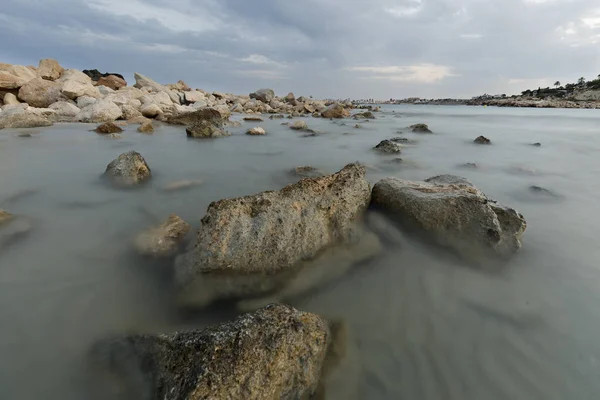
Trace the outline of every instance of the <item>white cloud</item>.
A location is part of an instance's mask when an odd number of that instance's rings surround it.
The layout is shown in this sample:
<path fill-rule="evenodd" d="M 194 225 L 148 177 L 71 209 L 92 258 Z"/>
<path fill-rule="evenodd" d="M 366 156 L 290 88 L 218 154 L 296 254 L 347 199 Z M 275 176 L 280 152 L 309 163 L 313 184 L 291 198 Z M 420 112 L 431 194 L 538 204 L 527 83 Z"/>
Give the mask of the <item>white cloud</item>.
<path fill-rule="evenodd" d="M 408 5 L 398 5 L 390 7 L 385 8 L 384 11 L 392 16 L 401 18 L 406 17 L 410 17 L 415 15 L 419 13 L 422 9 L 422 0 L 410 0 Z"/>
<path fill-rule="evenodd" d="M 457 76 L 453 74 L 450 67 L 446 66 L 431 64 L 419 64 L 421 65 L 403 66 L 372 66 L 350 67 L 346 70 L 357 72 L 370 73 L 370 74 L 362 77 L 369 79 L 382 79 L 400 82 L 408 82 L 431 83 L 436 82 L 450 76 Z"/>
<path fill-rule="evenodd" d="M 248 63 L 261 65 L 270 66 L 281 68 L 286 67 L 285 63 L 281 63 L 273 60 L 263 55 L 257 54 L 252 54 L 244 58 L 240 59 L 240 61 Z"/>
<path fill-rule="evenodd" d="M 466 34 L 462 34 L 461 33 L 460 38 L 469 40 L 470 39 L 479 39 L 483 37 L 483 35 L 476 33 L 470 33 Z"/>

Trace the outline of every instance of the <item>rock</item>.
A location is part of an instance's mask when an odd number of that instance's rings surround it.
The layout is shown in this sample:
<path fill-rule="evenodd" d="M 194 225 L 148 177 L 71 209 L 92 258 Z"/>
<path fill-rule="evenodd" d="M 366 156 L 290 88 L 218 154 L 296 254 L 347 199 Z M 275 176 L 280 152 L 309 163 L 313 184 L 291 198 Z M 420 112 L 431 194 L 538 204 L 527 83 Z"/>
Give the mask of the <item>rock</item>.
<path fill-rule="evenodd" d="M 478 169 L 478 165 L 475 163 L 465 163 L 460 166 L 464 168 L 474 169 Z"/>
<path fill-rule="evenodd" d="M 521 247 L 520 237 L 526 228 L 526 223 L 522 215 L 512 209 L 503 207 L 493 202 L 464 178 L 451 175 L 443 175 L 420 182 L 415 182 L 392 178 L 383 179 L 374 186 L 372 196 L 372 205 L 391 214 L 395 219 L 409 229 L 416 229 L 425 234 L 440 245 L 451 248 L 467 259 L 478 262 L 491 254 L 509 256 Z"/>
<path fill-rule="evenodd" d="M 83 70 L 82 73 L 86 75 L 93 81 L 98 81 L 103 77 L 105 77 L 114 76 L 123 80 L 124 80 L 124 78 L 121 74 L 115 73 L 102 73 L 96 69 L 92 69 L 94 70 Z"/>
<path fill-rule="evenodd" d="M 263 122 L 263 119 L 261 117 L 257 116 L 247 116 L 242 119 L 245 121 L 250 121 Z"/>
<path fill-rule="evenodd" d="M 195 103 L 199 101 L 206 101 L 206 97 L 205 97 L 204 93 L 197 91 L 189 91 L 184 93 L 184 98 L 186 102 L 191 103 Z"/>
<path fill-rule="evenodd" d="M 148 87 L 152 89 L 153 91 L 157 92 L 161 92 L 166 90 L 166 88 L 162 85 L 147 77 L 136 72 L 134 75 L 136 82 L 133 86 L 140 89 L 144 87 Z"/>
<path fill-rule="evenodd" d="M 491 140 L 483 136 L 478 136 L 473 142 L 477 144 L 491 144 Z"/>
<path fill-rule="evenodd" d="M 369 184 L 365 178 L 365 168 L 358 164 L 349 164 L 336 174 L 314 179 L 304 179 L 281 190 L 260 193 L 256 195 L 218 201 L 210 204 L 197 237 L 196 246 L 188 253 L 178 258 L 175 267 L 176 283 L 181 293 L 194 290 L 194 280 L 201 280 L 208 275 L 224 273 L 246 275 L 247 279 L 257 279 L 265 274 L 293 271 L 299 262 L 313 258 L 326 248 L 353 241 L 357 234 L 357 223 L 368 205 L 370 196 Z"/>
<path fill-rule="evenodd" d="M 97 86 L 104 86 L 109 88 L 113 90 L 118 90 L 123 87 L 127 86 L 127 82 L 123 79 L 114 75 L 109 75 L 105 77 L 100 77 L 97 82 Z"/>
<path fill-rule="evenodd" d="M 0 89 L 17 89 L 26 83 L 33 79 L 37 77 L 37 72 L 27 67 L 20 65 L 14 65 L 10 64 L 0 63 Z"/>
<path fill-rule="evenodd" d="M 214 138 L 230 136 L 230 133 L 217 126 L 213 123 L 209 121 L 203 121 L 186 128 L 186 133 L 188 137 L 199 138 Z"/>
<path fill-rule="evenodd" d="M 351 114 L 339 103 L 336 103 L 332 104 L 323 111 L 321 112 L 321 116 L 325 118 L 344 118 L 349 116 Z"/>
<path fill-rule="evenodd" d="M 537 142 L 536 143 L 532 143 L 532 146 L 537 147 L 541 147 L 542 145 L 541 143 Z M 5 102 L 6 104 L 6 101 Z"/>
<path fill-rule="evenodd" d="M 56 60 L 52 59 L 42 59 L 39 63 L 38 70 L 37 68 L 38 75 L 44 79 L 54 81 L 60 78 L 61 74 L 64 72 L 64 68 L 60 66 Z"/>
<path fill-rule="evenodd" d="M 214 123 L 219 126 L 223 126 L 224 120 L 225 119 L 221 112 L 214 108 L 206 107 L 192 112 L 178 113 L 168 118 L 166 122 L 171 124 L 182 125 L 186 125 L 190 126 L 200 122 L 209 121 Z"/>
<path fill-rule="evenodd" d="M 386 153 L 400 153 L 402 148 L 400 145 L 390 140 L 383 140 L 376 146 L 373 148 L 381 152 Z"/>
<path fill-rule="evenodd" d="M 407 138 L 401 137 L 395 137 L 388 140 L 398 143 L 411 143 L 411 140 Z"/>
<path fill-rule="evenodd" d="M 191 188 L 199 185 L 203 183 L 203 181 L 201 180 L 181 180 L 183 181 L 179 181 L 173 182 L 165 186 L 162 190 L 166 192 L 171 192 L 187 190 Z"/>
<path fill-rule="evenodd" d="M 316 112 L 315 108 L 311 105 L 307 104 L 304 104 L 303 109 L 306 112 L 312 114 Z"/>
<path fill-rule="evenodd" d="M 137 129 L 138 132 L 145 133 L 153 133 L 154 131 L 154 129 L 151 121 L 145 121 L 147 122 L 143 122 Z"/>
<path fill-rule="evenodd" d="M 168 84 L 165 86 L 169 89 L 176 91 L 191 91 L 191 89 L 183 80 L 179 80 L 174 84 Z"/>
<path fill-rule="evenodd" d="M 148 118 L 142 116 L 142 114 L 138 109 L 138 108 L 130 104 L 123 104 L 125 105 L 121 105 L 122 117 L 124 119 L 129 121 L 138 118 L 143 118 L 145 122 Z"/>
<path fill-rule="evenodd" d="M 432 133 L 432 132 L 426 124 L 425 124 L 419 123 L 421 124 L 415 124 L 408 127 L 412 129 L 412 132 L 419 133 Z"/>
<path fill-rule="evenodd" d="M 123 129 L 116 125 L 112 122 L 105 122 L 97 127 L 94 131 L 101 134 L 106 134 L 119 133 L 123 131 Z"/>
<path fill-rule="evenodd" d="M 173 256 L 176 252 L 190 229 L 190 225 L 178 216 L 172 213 L 165 222 L 158 226 L 149 229 L 137 235 L 134 240 L 134 246 L 138 253 L 143 256 L 148 256 L 160 258 Z"/>
<path fill-rule="evenodd" d="M 37 77 L 28 82 L 19 89 L 18 98 L 33 107 L 46 108 L 53 103 L 63 99 L 61 92 L 61 86 L 59 83 L 47 80 Z"/>
<path fill-rule="evenodd" d="M 163 111 L 159 105 L 152 103 L 144 105 L 141 109 L 140 108 L 141 114 L 145 117 L 150 118 L 154 118 L 158 116 L 163 113 Z"/>
<path fill-rule="evenodd" d="M 59 101 L 50 105 L 49 108 L 56 111 L 56 116 L 57 120 L 62 121 L 71 121 L 81 112 L 80 108 L 69 102 L 65 101 Z"/>
<path fill-rule="evenodd" d="M 110 122 L 122 117 L 122 112 L 121 108 L 111 101 L 105 99 L 101 99 L 81 110 L 76 119 L 82 122 Z"/>
<path fill-rule="evenodd" d="M 561 196 L 550 190 L 537 185 L 533 185 L 529 187 L 530 191 L 536 194 L 545 195 L 543 196 L 553 197 L 557 198 Z"/>
<path fill-rule="evenodd" d="M 50 126 L 53 124 L 48 118 L 28 112 L 20 112 L 10 113 L 6 112 L 0 113 L 0 129 L 7 128 L 26 128 L 45 127 Z"/>
<path fill-rule="evenodd" d="M 299 120 L 298 120 L 288 127 L 291 129 L 296 130 L 304 130 L 308 129 L 308 127 L 305 121 Z"/>
<path fill-rule="evenodd" d="M 295 168 L 290 172 L 294 175 L 303 178 L 316 178 L 321 177 L 325 175 L 323 172 L 311 166 L 300 166 Z"/>
<path fill-rule="evenodd" d="M 27 133 L 20 133 L 18 136 L 18 137 L 23 138 L 31 138 L 32 136 L 31 134 Z"/>
<path fill-rule="evenodd" d="M 6 222 L 12 218 L 12 214 L 11 214 L 6 211 L 2 209 L 0 209 L 0 225 Z"/>
<path fill-rule="evenodd" d="M 357 129 L 361 129 L 362 127 L 363 126 L 359 124 L 355 124 L 354 128 Z"/>
<path fill-rule="evenodd" d="M 265 135 L 266 133 L 265 129 L 260 127 L 255 127 L 250 129 L 245 133 L 248 135 Z"/>
<path fill-rule="evenodd" d="M 76 103 L 78 108 L 83 109 L 95 103 L 98 99 L 96 98 L 91 97 L 87 96 L 82 96 L 78 98 L 77 99 Z"/>
<path fill-rule="evenodd" d="M 294 93 L 290 92 L 283 100 L 284 100 L 284 102 L 288 103 L 294 106 L 295 106 L 299 103 L 298 102 L 295 97 Z"/>
<path fill-rule="evenodd" d="M 27 80 L 12 74 L 5 71 L 0 71 L 0 89 L 17 89 L 27 83 Z"/>
<path fill-rule="evenodd" d="M 330 341 L 330 333 L 328 323 L 317 315 L 299 311 L 289 306 L 272 304 L 253 313 L 243 315 L 232 321 L 200 330 L 159 335 L 138 335 L 115 338 L 96 343 L 91 352 L 95 364 L 106 368 L 123 389 L 118 397 L 132 398 L 133 394 L 144 393 L 144 399 L 152 400 L 175 399 L 309 399 L 317 389 Z"/>
<path fill-rule="evenodd" d="M 375 119 L 375 118 L 374 114 L 370 111 L 366 111 L 366 112 L 357 113 L 352 116 L 353 119 Z"/>
<path fill-rule="evenodd" d="M 17 98 L 13 93 L 7 92 L 4 96 L 3 101 L 5 106 L 6 105 L 16 105 L 20 104 L 20 103 Z"/>
<path fill-rule="evenodd" d="M 269 89 L 261 89 L 249 95 L 250 99 L 255 99 L 267 104 L 271 102 L 273 99 L 275 95 L 273 90 Z"/>
<path fill-rule="evenodd" d="M 243 106 L 239 103 L 235 103 L 230 109 L 231 112 L 242 113 L 244 111 Z"/>
<path fill-rule="evenodd" d="M 143 157 L 138 153 L 134 151 L 130 151 L 121 154 L 107 166 L 104 176 L 109 179 L 114 183 L 121 186 L 128 186 L 141 183 L 151 178 L 151 170 Z"/>
<path fill-rule="evenodd" d="M 284 117 L 284 115 L 280 114 L 274 114 L 276 115 L 272 115 L 268 118 L 271 120 L 278 119 L 283 119 Z"/>

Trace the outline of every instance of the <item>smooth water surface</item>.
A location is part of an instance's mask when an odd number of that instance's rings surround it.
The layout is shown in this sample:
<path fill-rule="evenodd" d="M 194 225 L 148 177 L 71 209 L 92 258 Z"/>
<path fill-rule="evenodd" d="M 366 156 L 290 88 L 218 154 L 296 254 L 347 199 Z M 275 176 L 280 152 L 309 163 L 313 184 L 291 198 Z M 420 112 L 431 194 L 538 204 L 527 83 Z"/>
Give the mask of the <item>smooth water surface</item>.
<path fill-rule="evenodd" d="M 168 274 L 170 263 L 151 265 L 137 257 L 131 247 L 131 237 L 175 212 L 197 228 L 210 201 L 279 188 L 294 180 L 288 170 L 306 164 L 331 173 L 356 160 L 367 164 L 371 183 L 387 175 L 418 180 L 449 172 L 467 177 L 489 196 L 524 213 L 528 223 L 523 249 L 498 273 L 480 271 L 461 265 L 449 254 L 419 242 L 405 231 L 402 246 L 388 246 L 384 254 L 335 282 L 294 301 L 293 306 L 347 322 L 351 337 L 347 371 L 329 389 L 329 398 L 396 399 L 597 399 L 600 392 L 600 217 L 596 211 L 600 188 L 596 183 L 600 170 L 600 111 L 591 110 L 518 109 L 438 106 L 386 106 L 375 121 L 335 121 L 306 117 L 307 124 L 321 133 L 313 138 L 280 125 L 290 119 L 243 123 L 241 128 L 228 128 L 234 136 L 212 140 L 188 140 L 182 127 L 159 125 L 153 135 L 138 134 L 135 126 L 127 126 L 120 139 L 110 139 L 89 131 L 94 125 L 59 124 L 49 128 L 0 131 L 0 208 L 30 218 L 34 227 L 28 236 L 0 250 L 0 399 L 110 399 L 110 390 L 99 385 L 87 367 L 86 351 L 99 338 L 132 332 L 162 332 L 199 327 L 232 317 L 213 310 L 185 316 L 171 304 Z M 140 151 L 152 169 L 153 181 L 138 189 L 121 191 L 106 186 L 98 178 L 111 160 L 127 150 Z M 399 135 L 415 140 L 398 156 L 379 154 L 371 149 L 381 140 Z M 202 179 L 204 184 L 179 193 L 162 190 L 169 182 Z M 426 122 L 435 134 L 412 134 L 406 126 Z M 243 132 L 255 124 L 267 128 L 266 137 L 249 137 Z M 471 140 L 482 134 L 494 141 L 491 146 L 474 145 Z M 551 190 L 556 197 L 530 190 L 531 184 Z M 478 168 L 463 168 L 464 163 L 476 163 Z M 19 137 L 21 132 L 33 133 L 31 138 Z"/>

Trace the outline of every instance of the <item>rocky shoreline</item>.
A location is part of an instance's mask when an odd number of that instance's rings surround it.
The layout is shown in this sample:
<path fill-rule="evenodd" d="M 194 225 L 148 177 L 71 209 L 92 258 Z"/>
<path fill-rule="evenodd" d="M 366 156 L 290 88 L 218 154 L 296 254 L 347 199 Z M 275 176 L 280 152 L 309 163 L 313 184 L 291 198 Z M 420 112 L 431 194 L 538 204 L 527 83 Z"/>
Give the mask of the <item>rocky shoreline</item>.
<path fill-rule="evenodd" d="M 474 267 L 486 265 L 490 259 L 501 262 L 519 250 L 526 223 L 522 214 L 491 199 L 464 178 L 450 175 L 435 176 L 421 183 L 388 177 L 372 185 L 366 178 L 366 166 L 352 162 L 334 174 L 326 174 L 305 165 L 292 171 L 303 179 L 279 189 L 228 199 L 216 199 L 209 205 L 194 236 L 189 239 L 190 225 L 175 214 L 133 237 L 131 245 L 142 259 L 158 259 L 171 270 L 174 303 L 187 309 L 202 309 L 218 301 L 231 301 L 244 314 L 232 321 L 204 329 L 151 335 L 144 334 L 126 335 L 98 341 L 89 352 L 90 363 L 107 373 L 120 398 L 171 399 L 231 398 L 236 399 L 280 399 L 322 398 L 328 378 L 346 352 L 339 323 L 280 303 L 336 280 L 364 261 L 380 255 L 384 242 L 400 245 L 398 230 L 409 230 L 432 244 L 458 256 Z M 129 87 L 120 75 L 64 69 L 54 60 L 45 59 L 37 68 L 0 64 L 0 87 L 4 92 L 0 128 L 25 128 L 51 126 L 54 122 L 102 123 L 94 131 L 119 138 L 120 123 L 140 124 L 139 131 L 151 133 L 153 120 L 180 126 L 192 140 L 225 140 L 232 112 L 248 114 L 258 123 L 264 115 L 274 118 L 306 116 L 368 120 L 376 118 L 376 108 L 351 115 L 349 103 L 328 102 L 290 95 L 279 98 L 268 88 L 243 96 L 193 90 L 182 81 L 165 86 L 137 73 L 135 86 Z M 153 172 L 141 153 L 129 151 L 109 162 L 101 178 L 120 191 L 152 181 Z M 5 232 L 18 232 L 24 217 L 0 209 L 0 239 Z M 374 150 L 395 155 L 402 151 L 401 140 L 383 140 Z M 303 120 L 296 120 L 288 129 L 315 134 Z M 411 125 L 414 133 L 434 134 L 426 124 Z M 257 126 L 247 131 L 250 136 L 269 134 Z M 184 182 L 164 190 L 175 190 L 198 182 Z"/>
<path fill-rule="evenodd" d="M 484 99 L 479 98 L 473 99 L 447 99 L 421 100 L 415 101 L 411 100 L 394 102 L 393 104 L 409 104 L 432 105 L 441 105 L 486 106 L 524 108 L 555 108 L 578 109 L 600 109 L 600 101 L 596 100 L 586 100 L 550 98 L 541 99 L 528 96 L 513 96 L 515 97 Z M 599 91 L 588 91 L 581 94 L 580 99 L 600 97 Z"/>

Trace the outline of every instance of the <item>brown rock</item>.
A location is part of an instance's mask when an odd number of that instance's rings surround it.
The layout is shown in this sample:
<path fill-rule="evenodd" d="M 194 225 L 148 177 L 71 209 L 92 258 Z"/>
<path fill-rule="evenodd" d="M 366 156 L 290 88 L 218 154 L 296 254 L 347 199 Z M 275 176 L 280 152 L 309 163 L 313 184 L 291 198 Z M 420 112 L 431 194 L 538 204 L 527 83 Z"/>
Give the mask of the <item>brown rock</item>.
<path fill-rule="evenodd" d="M 2 209 L 0 209 L 0 225 L 9 220 L 12 218 L 12 214 L 11 214 L 6 211 Z"/>
<path fill-rule="evenodd" d="M 257 116 L 247 116 L 242 119 L 245 121 L 252 121 L 261 122 L 264 120 L 261 117 Z"/>
<path fill-rule="evenodd" d="M 327 118 L 344 118 L 349 116 L 350 112 L 343 107 L 340 103 L 335 103 L 333 104 L 332 104 L 328 107 L 321 113 L 322 117 Z"/>
<path fill-rule="evenodd" d="M 190 225 L 178 216 L 172 213 L 166 221 L 157 227 L 152 228 L 145 231 L 136 236 L 134 240 L 134 245 L 139 254 L 144 256 L 161 257 L 169 257 L 175 254 L 184 238 L 190 229 Z"/>
<path fill-rule="evenodd" d="M 154 131 L 154 129 L 151 121 L 145 121 L 147 122 L 143 122 L 137 129 L 138 132 L 147 133 L 153 133 Z"/>
<path fill-rule="evenodd" d="M 124 130 L 115 124 L 115 123 L 111 122 L 107 122 L 98 126 L 95 130 L 95 132 L 102 134 L 108 134 L 119 133 L 123 131 Z"/>
<path fill-rule="evenodd" d="M 64 71 L 64 69 L 56 60 L 47 58 L 49 59 L 44 59 L 40 60 L 39 65 L 37 71 L 39 76 L 44 79 L 52 81 L 59 79 L 61 75 Z"/>
<path fill-rule="evenodd" d="M 410 126 L 413 132 L 418 133 L 432 133 L 432 132 L 426 124 L 418 123 L 420 124 L 415 124 Z"/>
<path fill-rule="evenodd" d="M 56 102 L 64 99 L 61 93 L 61 84 L 37 77 L 28 82 L 21 87 L 18 93 L 18 98 L 22 101 L 28 103 L 31 107 L 46 108 Z"/>
<path fill-rule="evenodd" d="M 0 89 L 17 89 L 24 85 L 27 81 L 25 79 L 4 71 L 0 71 Z"/>
<path fill-rule="evenodd" d="M 114 75 L 109 75 L 105 77 L 104 76 L 100 77 L 96 83 L 97 87 L 98 86 L 102 85 L 110 88 L 114 90 L 117 90 L 123 87 L 127 86 L 127 82 L 123 79 Z"/>

